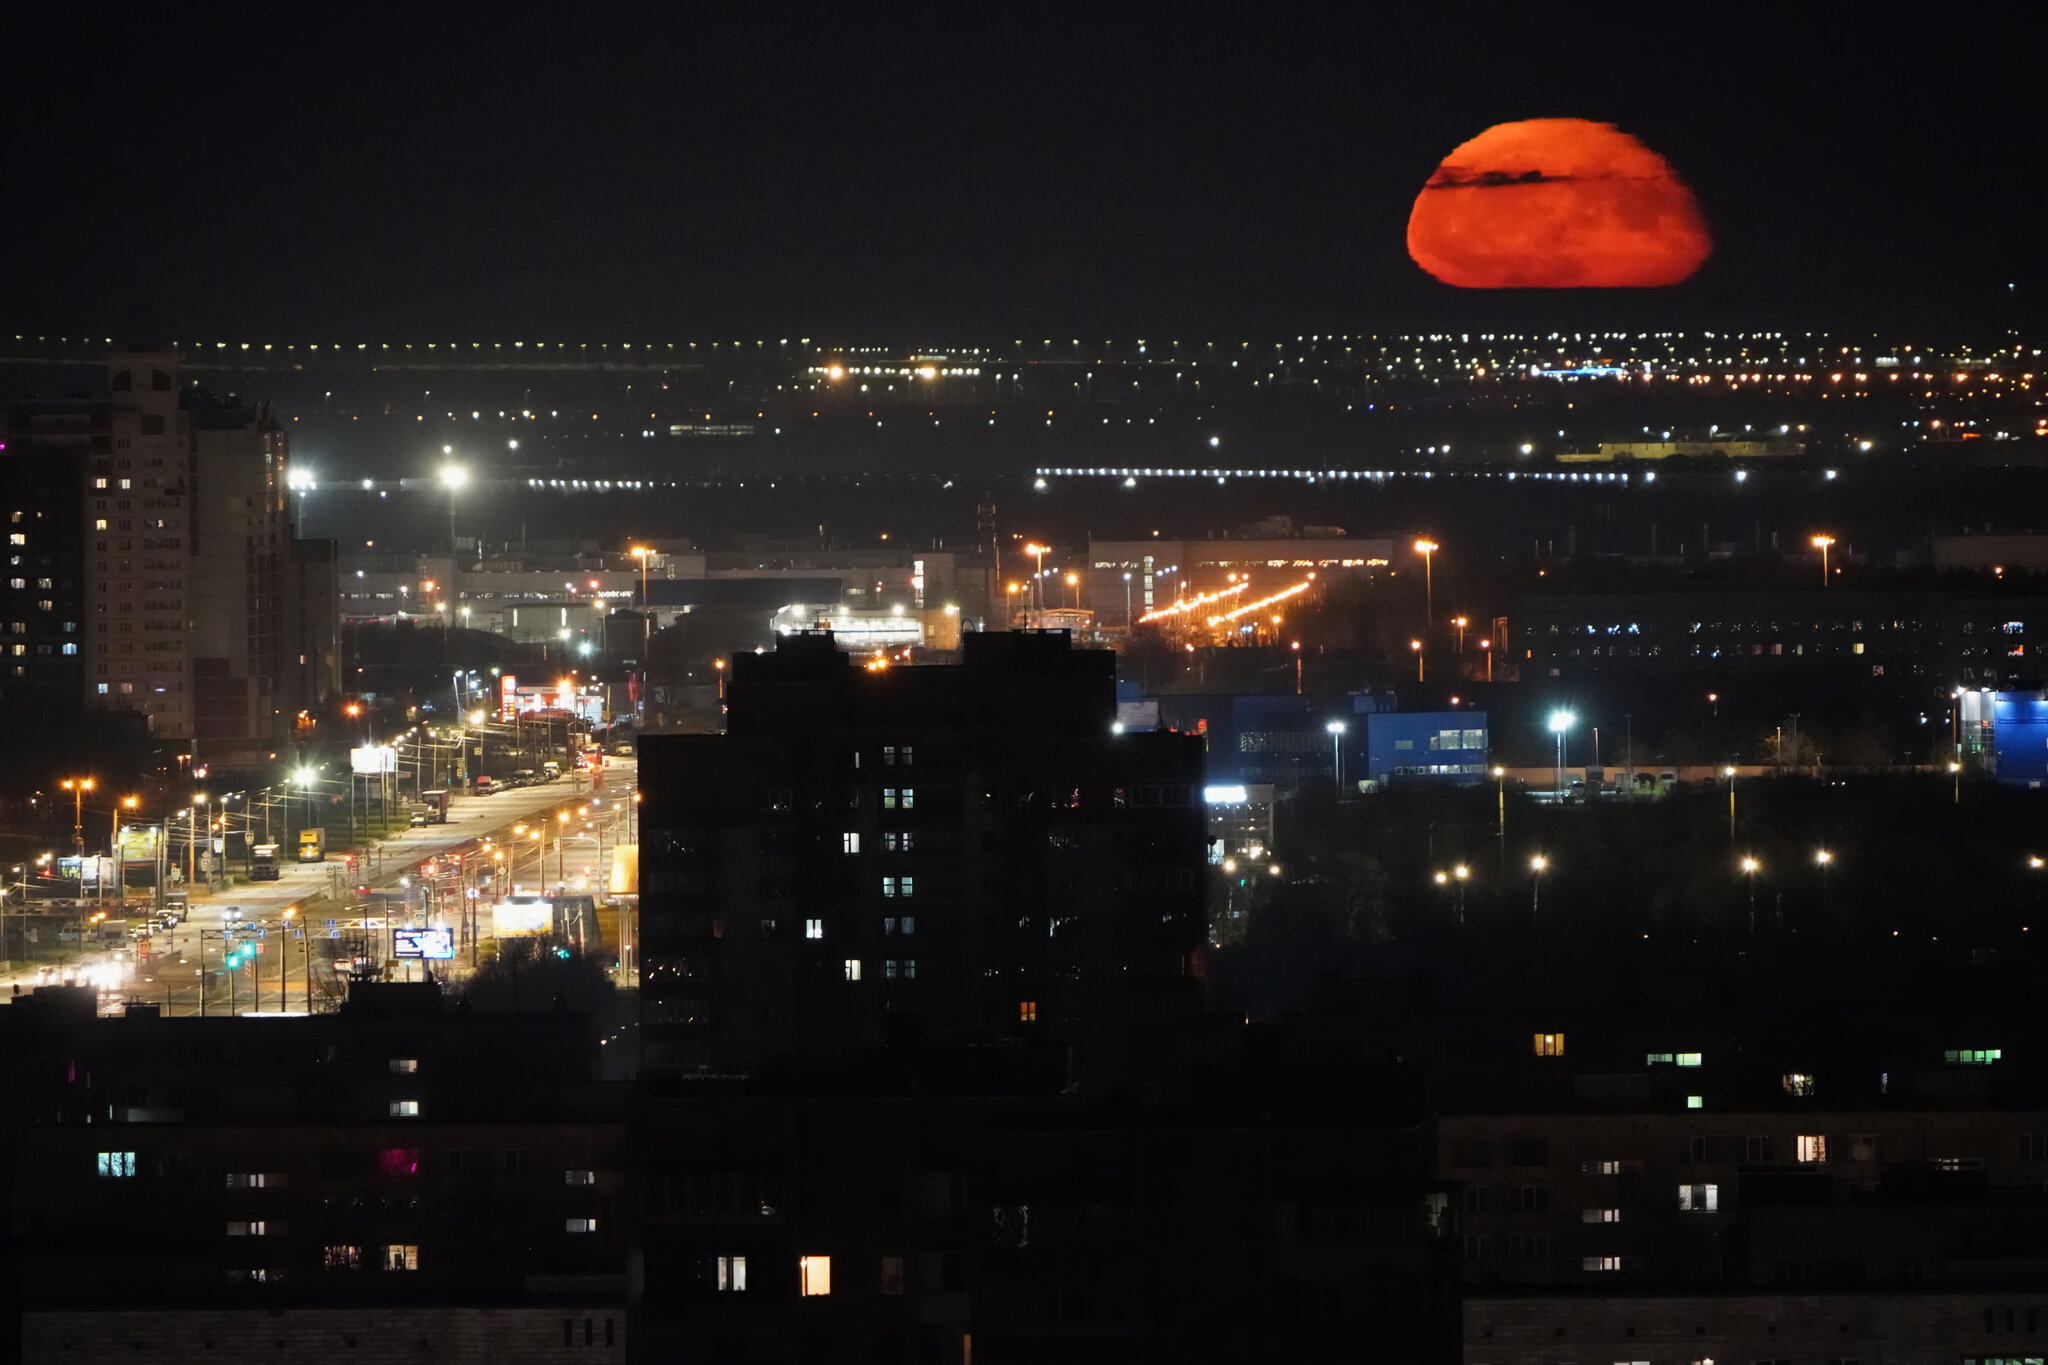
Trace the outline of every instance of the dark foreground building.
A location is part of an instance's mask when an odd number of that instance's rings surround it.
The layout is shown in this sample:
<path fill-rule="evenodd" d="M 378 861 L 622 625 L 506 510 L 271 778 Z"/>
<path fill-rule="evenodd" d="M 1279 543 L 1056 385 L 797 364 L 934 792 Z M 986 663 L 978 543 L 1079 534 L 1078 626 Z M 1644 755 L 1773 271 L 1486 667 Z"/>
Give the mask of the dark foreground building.
<path fill-rule="evenodd" d="M 968 634 L 959 665 L 875 668 L 851 660 L 825 635 L 784 637 L 773 654 L 736 657 L 726 735 L 653 737 L 641 743 L 644 1063 L 651 1072 L 752 1074 L 781 1058 L 836 1058 L 879 1047 L 970 1043 L 1056 1047 L 1068 1057 L 1073 1081 L 1094 1090 L 1132 1082 L 1204 1005 L 1206 962 L 1201 742 L 1191 735 L 1117 732 L 1113 654 L 1071 649 L 1065 634 Z"/>

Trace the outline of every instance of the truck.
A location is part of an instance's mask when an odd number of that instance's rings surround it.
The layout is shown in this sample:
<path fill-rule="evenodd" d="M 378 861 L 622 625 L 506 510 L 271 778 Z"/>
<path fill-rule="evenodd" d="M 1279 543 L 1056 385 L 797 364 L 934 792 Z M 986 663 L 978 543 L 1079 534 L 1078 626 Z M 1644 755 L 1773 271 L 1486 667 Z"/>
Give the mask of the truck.
<path fill-rule="evenodd" d="M 297 862 L 324 862 L 326 858 L 325 847 L 325 828 L 301 829 L 299 834 Z"/>
<path fill-rule="evenodd" d="M 450 792 L 444 789 L 422 792 L 421 799 L 427 823 L 447 823 L 450 806 Z"/>
<path fill-rule="evenodd" d="M 278 845 L 274 844 L 254 844 L 251 855 L 250 880 L 277 880 L 281 877 L 278 859 Z"/>

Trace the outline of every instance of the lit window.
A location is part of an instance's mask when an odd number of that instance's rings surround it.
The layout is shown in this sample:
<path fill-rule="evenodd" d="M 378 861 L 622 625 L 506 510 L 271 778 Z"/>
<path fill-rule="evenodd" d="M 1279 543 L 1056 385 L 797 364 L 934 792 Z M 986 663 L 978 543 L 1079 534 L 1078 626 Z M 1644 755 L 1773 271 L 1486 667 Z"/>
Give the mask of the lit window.
<path fill-rule="evenodd" d="M 565 1184 L 571 1186 L 589 1186 L 594 1184 L 594 1172 L 590 1170 L 567 1170 L 565 1174 Z"/>
<path fill-rule="evenodd" d="M 831 1293 L 831 1257 L 822 1255 L 807 1255 L 800 1257 L 800 1295 L 805 1296 L 825 1296 Z"/>
<path fill-rule="evenodd" d="M 747 1258 L 743 1256 L 720 1256 L 716 1258 L 716 1287 L 719 1292 L 744 1292 L 747 1287 Z"/>
<path fill-rule="evenodd" d="M 824 935 L 822 919 L 818 918 L 805 919 L 805 938 L 810 939 L 822 939 Z"/>
<path fill-rule="evenodd" d="M 1615 1208 L 1582 1208 L 1582 1224 L 1619 1223 L 1622 1219 L 1622 1210 Z"/>
<path fill-rule="evenodd" d="M 420 1113 L 419 1102 L 415 1100 L 394 1100 L 389 1102 L 389 1115 L 393 1117 L 417 1117 Z"/>
<path fill-rule="evenodd" d="M 565 1220 L 565 1232 L 572 1234 L 594 1234 L 597 1230 L 597 1223 L 594 1218 L 582 1217 L 570 1217 Z"/>
<path fill-rule="evenodd" d="M 229 1221 L 226 1225 L 226 1236 L 266 1236 L 266 1223 L 262 1221 Z"/>
<path fill-rule="evenodd" d="M 857 982 L 861 980 L 861 961 L 855 957 L 854 959 L 844 959 L 844 972 L 846 981 Z"/>
<path fill-rule="evenodd" d="M 1952 1065 L 1988 1066 L 2000 1060 L 2002 1056 L 2002 1049 L 1963 1049 L 1946 1051 L 1944 1055 L 1946 1063 Z"/>
<path fill-rule="evenodd" d="M 1024 1001 L 1019 1003 L 1019 1014 L 1020 1022 L 1036 1022 L 1036 1005 L 1034 1001 Z"/>
<path fill-rule="evenodd" d="M 133 1178 L 136 1174 L 136 1154 L 132 1152 L 102 1152 L 97 1154 L 97 1173 L 101 1178 Z"/>
<path fill-rule="evenodd" d="M 1565 1055 L 1565 1036 L 1561 1033 L 1538 1033 L 1533 1035 L 1533 1050 L 1535 1055 L 1545 1057 L 1553 1057 Z"/>
<path fill-rule="evenodd" d="M 1699 1067 L 1703 1065 L 1703 1054 L 1696 1052 L 1682 1052 L 1676 1054 L 1676 1065 L 1680 1067 Z"/>
<path fill-rule="evenodd" d="M 883 788 L 882 793 L 882 808 L 887 809 L 898 809 L 899 792 L 896 788 Z"/>
<path fill-rule="evenodd" d="M 418 1246 L 410 1244 L 391 1244 L 384 1247 L 383 1267 L 388 1271 L 416 1271 L 418 1267 Z"/>
<path fill-rule="evenodd" d="M 910 915 L 900 917 L 885 917 L 882 922 L 885 936 L 898 934 L 909 935 L 915 933 L 915 918 Z"/>
<path fill-rule="evenodd" d="M 361 1252 L 359 1246 L 349 1245 L 328 1245 L 323 1250 L 323 1267 L 330 1270 L 353 1270 L 361 1268 Z"/>
<path fill-rule="evenodd" d="M 225 1187 L 233 1189 L 256 1188 L 283 1188 L 287 1183 L 287 1176 L 282 1173 L 242 1173 L 230 1172 L 225 1175 Z"/>
<path fill-rule="evenodd" d="M 1718 1210 L 1718 1184 L 1687 1184 L 1678 1186 L 1678 1201 L 1680 1210 L 1690 1212 L 1710 1212 Z"/>
<path fill-rule="evenodd" d="M 1789 1073 L 1781 1076 L 1781 1088 L 1785 1094 L 1797 1097 L 1812 1097 L 1815 1092 L 1815 1080 L 1812 1075 L 1803 1073 Z"/>
<path fill-rule="evenodd" d="M 899 896 L 908 897 L 914 894 L 914 876 L 887 876 L 882 879 L 882 893 L 886 898 Z"/>
<path fill-rule="evenodd" d="M 1822 1135 L 1798 1135 L 1796 1139 L 1796 1159 L 1801 1163 L 1817 1164 L 1826 1162 L 1826 1138 Z"/>
<path fill-rule="evenodd" d="M 1688 1095 L 1686 1098 L 1686 1108 L 1693 1110 L 1702 1109 L 1704 1106 L 1703 1096 L 1697 1095 Z"/>
<path fill-rule="evenodd" d="M 912 980 L 916 978 L 916 964 L 914 959 L 885 959 L 885 979 Z"/>
<path fill-rule="evenodd" d="M 1582 1258 L 1582 1270 L 1588 1272 L 1612 1272 L 1621 1270 L 1621 1258 L 1617 1256 L 1587 1256 Z"/>
<path fill-rule="evenodd" d="M 382 1149 L 379 1154 L 379 1173 L 384 1175 L 403 1176 L 416 1175 L 419 1171 L 419 1149 Z"/>
<path fill-rule="evenodd" d="M 851 855 L 856 855 L 860 853 L 860 834 L 856 832 L 843 832 L 842 837 L 842 852 Z"/>
<path fill-rule="evenodd" d="M 389 1064 L 389 1070 L 391 1074 L 415 1074 L 418 1070 L 418 1061 L 414 1059 L 390 1059 Z"/>

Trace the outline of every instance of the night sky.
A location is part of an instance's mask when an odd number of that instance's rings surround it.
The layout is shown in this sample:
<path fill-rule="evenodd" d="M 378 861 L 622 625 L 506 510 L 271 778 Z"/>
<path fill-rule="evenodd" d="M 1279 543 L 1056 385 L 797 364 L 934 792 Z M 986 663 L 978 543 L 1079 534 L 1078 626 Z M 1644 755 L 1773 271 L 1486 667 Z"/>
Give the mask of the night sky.
<path fill-rule="evenodd" d="M 1004 6 L 648 6 L 640 18 L 603 6 L 495 7 L 361 21 L 341 9 L 45 6 L 8 61 L 5 312 L 15 332 L 123 332 L 282 340 L 816 337 L 938 344 L 1033 336 L 1232 338 L 1313 332 L 1601 326 L 1878 329 L 1892 336 L 1978 334 L 2041 319 L 2045 148 L 2038 60 L 2048 37 L 2038 6 L 1930 8 L 1897 25 L 1869 6 L 1580 6 L 1053 8 Z M 1688 284 L 1656 293 L 1462 295 L 1422 275 L 1403 248 L 1412 198 L 1449 149 L 1496 122 L 1547 115 L 1613 121 L 1664 155 L 1697 191 L 1718 238 L 1715 258 Z"/>

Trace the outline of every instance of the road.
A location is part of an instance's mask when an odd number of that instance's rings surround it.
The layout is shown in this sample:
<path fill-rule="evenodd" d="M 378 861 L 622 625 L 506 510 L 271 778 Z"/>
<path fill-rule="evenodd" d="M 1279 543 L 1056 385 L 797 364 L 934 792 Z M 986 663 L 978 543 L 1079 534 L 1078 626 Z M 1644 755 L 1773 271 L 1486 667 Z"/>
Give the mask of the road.
<path fill-rule="evenodd" d="M 638 765 L 630 758 L 610 757 L 595 791 L 585 774 L 569 773 L 556 782 L 482 797 L 453 796 L 447 823 L 404 830 L 358 853 L 353 889 L 342 850 L 333 850 L 325 863 L 284 863 L 278 881 L 242 883 L 212 896 L 195 889 L 186 922 L 145 942 L 116 950 L 86 948 L 75 968 L 103 985 L 102 1009 L 118 1010 L 129 1000 L 158 1003 L 170 1014 L 306 1012 L 308 999 L 331 998 L 337 991 L 334 954 L 384 957 L 390 924 L 429 924 L 461 930 L 451 910 L 462 897 L 450 855 L 462 855 L 463 882 L 473 882 L 486 865 L 498 871 L 494 886 L 483 887 L 481 905 L 496 892 L 539 889 L 565 875 L 573 891 L 588 877 L 601 899 L 613 844 L 633 839 L 632 808 Z M 228 924 L 257 926 L 255 935 L 238 927 L 233 941 L 255 940 L 262 948 L 235 972 L 222 971 Z M 0 996 L 24 993 L 52 979 L 31 968 L 0 976 Z M 432 883 L 439 893 L 434 916 L 408 917 L 422 886 Z M 531 831 L 547 826 L 545 878 Z M 441 966 L 446 975 L 465 972 L 469 946 L 465 941 L 456 963 Z M 482 937 L 490 938 L 490 916 L 476 917 Z M 512 837 L 521 824 L 528 834 Z"/>

